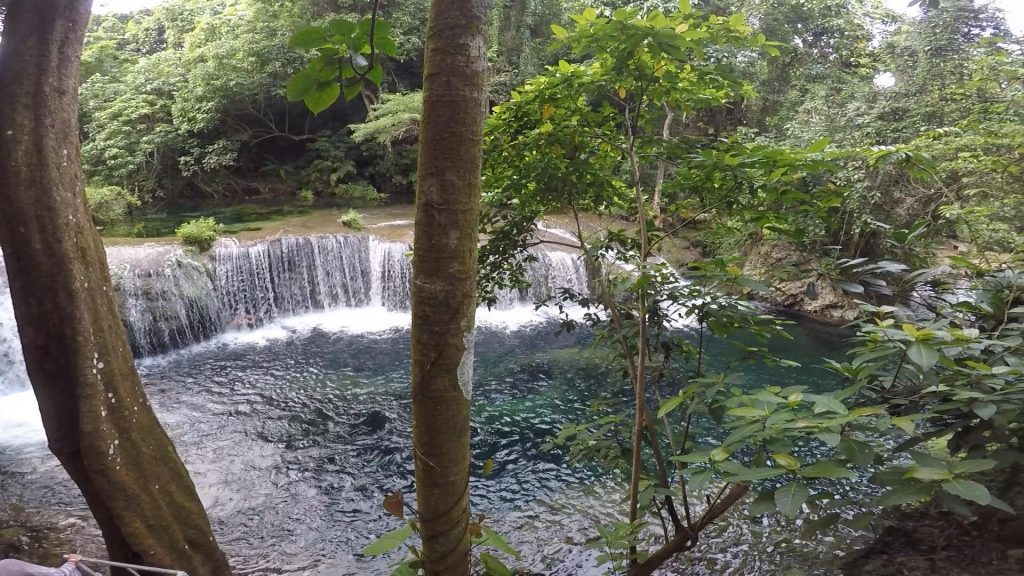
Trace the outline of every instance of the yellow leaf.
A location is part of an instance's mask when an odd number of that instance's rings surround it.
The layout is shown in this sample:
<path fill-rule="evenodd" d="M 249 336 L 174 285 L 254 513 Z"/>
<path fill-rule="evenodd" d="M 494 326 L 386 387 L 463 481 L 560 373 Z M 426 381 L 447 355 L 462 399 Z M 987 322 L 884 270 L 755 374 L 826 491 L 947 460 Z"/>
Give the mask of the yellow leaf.
<path fill-rule="evenodd" d="M 625 99 L 626 97 L 626 92 L 625 88 L 620 86 L 617 90 L 618 95 L 620 99 Z"/>
<path fill-rule="evenodd" d="M 495 464 L 493 459 L 487 459 L 483 464 L 482 474 L 485 478 L 490 475 L 494 468 Z"/>
<path fill-rule="evenodd" d="M 553 115 L 556 110 L 554 106 L 550 104 L 546 104 L 542 111 L 542 119 L 547 120 Z"/>

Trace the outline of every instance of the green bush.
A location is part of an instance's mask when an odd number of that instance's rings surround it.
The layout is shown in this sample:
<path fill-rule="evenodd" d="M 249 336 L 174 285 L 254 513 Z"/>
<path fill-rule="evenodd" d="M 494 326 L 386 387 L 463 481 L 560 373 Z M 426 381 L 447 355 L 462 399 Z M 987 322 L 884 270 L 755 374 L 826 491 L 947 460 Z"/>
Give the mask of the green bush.
<path fill-rule="evenodd" d="M 335 197 L 343 200 L 374 203 L 381 203 L 385 198 L 370 184 L 363 182 L 356 183 L 347 183 L 336 185 L 333 189 L 333 193 Z"/>
<path fill-rule="evenodd" d="M 196 248 L 200 252 L 206 252 L 211 248 L 223 228 L 212 217 L 205 217 L 192 220 L 181 225 L 176 230 L 176 235 L 185 245 Z"/>
<path fill-rule="evenodd" d="M 345 227 L 355 230 L 361 230 L 364 226 L 361 214 L 354 209 L 350 209 L 337 221 Z"/>
<path fill-rule="evenodd" d="M 126 219 L 130 214 L 132 209 L 140 205 L 140 201 L 136 195 L 118 186 L 102 186 L 100 187 L 86 187 L 85 192 L 87 200 L 91 210 L 93 220 L 96 225 L 106 225 Z"/>

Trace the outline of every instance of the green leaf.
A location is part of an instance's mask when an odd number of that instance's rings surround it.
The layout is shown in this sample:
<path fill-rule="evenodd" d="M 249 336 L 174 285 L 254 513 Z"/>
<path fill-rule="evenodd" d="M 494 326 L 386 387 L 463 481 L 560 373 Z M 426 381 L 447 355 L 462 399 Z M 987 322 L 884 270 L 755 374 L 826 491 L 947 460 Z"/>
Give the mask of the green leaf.
<path fill-rule="evenodd" d="M 941 485 L 943 490 L 967 500 L 970 500 L 982 505 L 987 505 L 992 501 L 992 496 L 982 484 L 973 481 L 962 479 L 954 479 L 943 482 Z"/>
<path fill-rule="evenodd" d="M 754 468 L 745 468 L 734 473 L 724 474 L 722 478 L 728 482 L 737 483 L 748 482 L 773 478 L 785 474 L 786 470 L 768 467 L 758 467 Z"/>
<path fill-rule="evenodd" d="M 939 357 L 938 351 L 933 347 L 925 342 L 915 341 L 908 346 L 907 350 L 907 354 L 910 359 L 924 370 L 928 370 L 935 365 Z"/>
<path fill-rule="evenodd" d="M 343 18 L 335 18 L 328 22 L 327 27 L 332 35 L 346 37 L 351 37 L 356 32 L 357 28 L 356 22 Z"/>
<path fill-rule="evenodd" d="M 685 401 L 691 397 L 687 395 L 678 395 L 663 401 L 656 417 L 661 418 L 668 414 L 680 406 Z"/>
<path fill-rule="evenodd" d="M 806 485 L 800 482 L 792 482 L 780 488 L 774 493 L 774 499 L 779 511 L 790 517 L 796 517 L 809 496 L 809 491 Z"/>
<path fill-rule="evenodd" d="M 867 466 L 871 465 L 875 457 L 875 453 L 872 447 L 864 442 L 850 438 L 845 437 L 840 440 L 838 446 L 838 450 L 841 455 L 852 463 L 859 466 Z"/>
<path fill-rule="evenodd" d="M 757 497 L 752 501 L 749 507 L 749 513 L 753 516 L 759 516 L 773 512 L 777 509 L 773 492 L 768 491 L 759 493 Z"/>
<path fill-rule="evenodd" d="M 313 26 L 295 32 L 289 39 L 289 45 L 294 48 L 299 49 L 314 49 L 329 44 L 328 35 L 328 31 L 322 27 L 318 26 Z"/>
<path fill-rule="evenodd" d="M 976 402 L 971 404 L 971 410 L 984 420 L 989 420 L 998 410 L 997 406 L 990 402 Z"/>
<path fill-rule="evenodd" d="M 557 37 L 565 37 L 569 35 L 568 30 L 561 26 L 557 24 L 551 24 L 550 27 L 553 34 Z"/>
<path fill-rule="evenodd" d="M 365 77 L 371 82 L 375 85 L 379 86 L 383 79 L 383 67 L 378 63 L 368 70 Z"/>
<path fill-rule="evenodd" d="M 513 576 L 513 572 L 503 563 L 496 557 L 486 552 L 479 553 L 479 558 L 484 567 L 484 574 L 487 576 Z"/>
<path fill-rule="evenodd" d="M 334 82 L 330 82 L 309 93 L 304 97 L 304 101 L 308 109 L 315 114 L 324 111 L 336 102 L 340 94 L 340 86 Z"/>
<path fill-rule="evenodd" d="M 847 414 L 848 410 L 844 404 L 834 396 L 829 394 L 823 395 L 807 395 L 807 398 L 814 400 L 813 413 L 818 414 L 824 412 L 832 412 L 840 414 Z"/>
<path fill-rule="evenodd" d="M 804 468 L 799 471 L 800 475 L 809 478 L 852 478 L 857 477 L 855 473 L 848 469 L 840 462 L 832 460 L 818 462 Z"/>
<path fill-rule="evenodd" d="M 405 542 L 414 532 L 411 524 L 408 523 L 393 531 L 385 533 L 365 547 L 361 553 L 365 556 L 378 556 L 389 552 L 395 549 Z"/>
<path fill-rule="evenodd" d="M 356 99 L 361 93 L 362 89 L 361 83 L 359 81 L 344 85 L 344 97 L 346 101 L 351 101 Z"/>
<path fill-rule="evenodd" d="M 734 416 L 760 418 L 764 417 L 768 414 L 765 410 L 751 407 L 738 407 L 727 410 L 727 413 Z"/>
<path fill-rule="evenodd" d="M 709 468 L 703 469 L 691 475 L 688 481 L 688 488 L 696 493 L 701 491 L 711 480 L 713 476 L 713 470 Z"/>
<path fill-rule="evenodd" d="M 828 137 L 823 137 L 813 143 L 807 147 L 806 151 L 809 153 L 818 153 L 826 149 L 831 142 L 831 139 Z"/>
<path fill-rule="evenodd" d="M 969 460 L 962 460 L 951 463 L 950 468 L 955 474 L 962 474 L 975 473 L 993 468 L 998 463 L 994 460 L 990 459 L 971 459 Z"/>
<path fill-rule="evenodd" d="M 315 89 L 319 81 L 318 75 L 314 70 L 307 68 L 298 72 L 287 81 L 286 88 L 286 96 L 289 101 L 298 101 L 302 100 Z"/>
<path fill-rule="evenodd" d="M 932 492 L 932 485 L 917 482 L 913 482 L 893 488 L 878 498 L 875 503 L 880 506 L 886 507 L 918 502 L 929 498 Z"/>
<path fill-rule="evenodd" d="M 891 423 L 899 428 L 909 435 L 914 435 L 915 426 L 914 421 L 907 417 L 895 417 L 891 419 Z"/>
<path fill-rule="evenodd" d="M 800 468 L 801 464 L 799 460 L 790 454 L 784 453 L 772 453 L 771 458 L 781 466 L 789 470 L 795 470 Z"/>
<path fill-rule="evenodd" d="M 683 14 L 689 14 L 692 10 L 692 5 L 691 0 L 678 0 L 678 4 L 679 12 Z"/>
<path fill-rule="evenodd" d="M 822 431 L 813 435 L 823 441 L 827 446 L 832 447 L 836 447 L 841 442 L 842 438 L 840 434 L 835 432 L 827 431 Z"/>
<path fill-rule="evenodd" d="M 905 475 L 905 477 L 928 481 L 933 481 L 946 480 L 952 478 L 953 474 L 946 469 L 929 467 L 913 466 Z"/>
<path fill-rule="evenodd" d="M 730 456 L 733 450 L 725 448 L 720 446 L 721 447 L 717 447 L 710 452 L 710 458 L 715 462 L 720 462 L 724 460 Z"/>
<path fill-rule="evenodd" d="M 477 543 L 480 545 L 490 546 L 517 559 L 520 557 L 519 552 L 512 548 L 503 537 L 486 526 L 481 527 L 483 536 L 482 540 Z"/>
<path fill-rule="evenodd" d="M 1008 504 L 1004 501 L 994 496 L 991 496 L 991 501 L 989 502 L 989 506 L 1002 510 L 1011 514 L 1015 514 L 1014 509 Z"/>

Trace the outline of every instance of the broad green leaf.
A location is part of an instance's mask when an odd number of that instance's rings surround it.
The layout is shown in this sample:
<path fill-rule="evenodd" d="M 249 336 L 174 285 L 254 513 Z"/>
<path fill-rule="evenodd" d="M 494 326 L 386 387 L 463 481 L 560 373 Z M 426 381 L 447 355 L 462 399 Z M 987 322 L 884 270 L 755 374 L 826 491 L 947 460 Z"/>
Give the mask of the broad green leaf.
<path fill-rule="evenodd" d="M 331 82 L 310 92 L 304 97 L 304 101 L 308 109 L 315 114 L 324 111 L 336 102 L 340 94 L 341 90 L 340 86 L 335 82 Z"/>
<path fill-rule="evenodd" d="M 795 470 L 800 468 L 801 464 L 799 460 L 790 454 L 784 453 L 772 453 L 771 458 L 781 466 L 789 470 Z"/>
<path fill-rule="evenodd" d="M 917 482 L 913 482 L 893 488 L 875 500 L 875 503 L 880 506 L 889 507 L 918 502 L 929 498 L 932 492 L 932 485 Z"/>
<path fill-rule="evenodd" d="M 346 101 L 351 101 L 356 99 L 361 93 L 362 87 L 360 82 L 357 81 L 352 83 L 344 85 L 344 97 Z"/>
<path fill-rule="evenodd" d="M 838 444 L 838 450 L 840 454 L 852 463 L 859 466 L 867 466 L 871 465 L 875 458 L 875 454 L 874 450 L 871 446 L 864 442 L 847 437 L 843 437 Z"/>
<path fill-rule="evenodd" d="M 361 553 L 365 556 L 378 556 L 389 552 L 395 549 L 404 543 L 414 532 L 411 524 L 407 523 L 401 527 L 393 531 L 385 533 L 365 547 Z"/>
<path fill-rule="evenodd" d="M 935 481 L 946 480 L 952 478 L 953 474 L 944 468 L 937 468 L 914 466 L 905 475 L 906 478 L 914 478 L 926 481 Z"/>
<path fill-rule="evenodd" d="M 565 37 L 569 35 L 568 30 L 561 26 L 557 24 L 551 24 L 550 27 L 553 33 L 557 37 Z"/>
<path fill-rule="evenodd" d="M 809 153 L 817 153 L 822 151 L 826 149 L 831 142 L 831 139 L 828 137 L 823 137 L 810 145 L 805 149 Z"/>
<path fill-rule="evenodd" d="M 289 39 L 289 45 L 294 48 L 299 49 L 312 49 L 327 45 L 329 43 L 327 30 L 319 26 L 313 26 L 295 32 Z"/>
<path fill-rule="evenodd" d="M 727 413 L 734 416 L 760 418 L 768 415 L 766 410 L 750 407 L 738 407 L 727 410 Z"/>
<path fill-rule="evenodd" d="M 723 479 L 728 482 L 737 483 L 748 482 L 773 478 L 785 474 L 785 470 L 777 468 L 765 467 L 758 467 L 756 468 L 748 468 L 727 474 L 723 474 Z"/>
<path fill-rule="evenodd" d="M 691 463 L 699 463 L 706 462 L 710 456 L 708 452 L 693 452 L 686 454 L 673 456 L 669 458 L 670 460 Z"/>
<path fill-rule="evenodd" d="M 809 491 L 806 485 L 800 482 L 792 482 L 780 488 L 774 493 L 774 499 L 779 511 L 790 517 L 796 517 L 809 496 Z"/>
<path fill-rule="evenodd" d="M 486 526 L 481 527 L 483 536 L 483 540 L 479 541 L 478 544 L 492 547 L 517 559 L 520 557 L 519 552 L 512 548 L 503 537 Z"/>
<path fill-rule="evenodd" d="M 810 478 L 852 478 L 857 477 L 855 473 L 847 468 L 840 462 L 830 460 L 828 461 L 822 461 L 806 467 L 799 471 L 799 475 Z"/>
<path fill-rule="evenodd" d="M 479 553 L 479 558 L 484 568 L 484 572 L 485 576 L 513 576 L 513 572 L 503 563 L 496 557 L 486 552 Z"/>
<path fill-rule="evenodd" d="M 828 431 L 822 431 L 813 435 L 823 441 L 827 446 L 831 447 L 835 447 L 839 444 L 842 439 L 841 435 L 839 433 Z"/>
<path fill-rule="evenodd" d="M 971 404 L 971 410 L 984 420 L 989 420 L 998 410 L 997 406 L 990 402 L 976 402 Z"/>
<path fill-rule="evenodd" d="M 703 469 L 691 475 L 687 483 L 688 489 L 696 493 L 700 492 L 711 480 L 713 477 L 713 470 L 706 468 L 708 469 Z"/>
<path fill-rule="evenodd" d="M 718 462 L 723 461 L 730 456 L 733 451 L 724 447 L 717 447 L 710 452 L 710 456 L 713 461 Z"/>
<path fill-rule="evenodd" d="M 962 474 L 975 473 L 993 468 L 998 463 L 994 460 L 990 459 L 970 459 L 951 462 L 950 469 L 957 474 Z"/>
<path fill-rule="evenodd" d="M 808 395 L 809 398 L 813 398 L 814 402 L 813 411 L 816 414 L 828 411 L 840 414 L 847 414 L 848 410 L 844 404 L 834 396 L 829 394 L 822 395 Z"/>
<path fill-rule="evenodd" d="M 939 357 L 938 351 L 932 345 L 919 341 L 914 341 L 907 348 L 907 354 L 910 359 L 924 370 L 927 370 L 934 366 Z"/>
<path fill-rule="evenodd" d="M 907 417 L 895 417 L 890 420 L 892 424 L 898 427 L 909 435 L 914 435 L 915 426 L 914 421 Z"/>
<path fill-rule="evenodd" d="M 678 0 L 678 4 L 679 12 L 683 14 L 689 14 L 692 10 L 692 5 L 691 0 Z"/>
<path fill-rule="evenodd" d="M 317 72 L 308 68 L 300 71 L 287 80 L 286 89 L 286 95 L 288 100 L 293 101 L 298 101 L 302 100 L 316 88 L 319 80 Z"/>
<path fill-rule="evenodd" d="M 1011 514 L 1016 514 L 1015 510 L 1006 502 L 994 496 L 991 496 L 991 499 L 988 505 L 1007 512 Z"/>
<path fill-rule="evenodd" d="M 987 505 L 992 501 L 992 496 L 983 485 L 973 481 L 958 478 L 946 481 L 941 484 L 943 490 L 964 499 L 972 501 L 982 505 Z"/>
<path fill-rule="evenodd" d="M 678 408 L 680 405 L 692 396 L 681 394 L 663 401 L 657 414 L 657 418 L 661 418 Z"/>
<path fill-rule="evenodd" d="M 749 507 L 749 513 L 753 516 L 758 516 L 774 512 L 777 508 L 775 501 L 774 493 L 769 491 L 759 493 L 755 499 L 751 503 Z"/>

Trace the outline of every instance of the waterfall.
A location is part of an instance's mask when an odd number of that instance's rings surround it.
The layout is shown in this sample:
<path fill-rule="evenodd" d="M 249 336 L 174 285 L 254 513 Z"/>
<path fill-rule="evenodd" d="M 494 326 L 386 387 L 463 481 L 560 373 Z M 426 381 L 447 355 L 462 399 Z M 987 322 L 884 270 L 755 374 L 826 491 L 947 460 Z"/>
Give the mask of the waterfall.
<path fill-rule="evenodd" d="M 108 248 L 108 258 L 122 316 L 133 351 L 138 357 L 161 353 L 199 343 L 227 331 L 250 329 L 277 319 L 321 310 L 373 307 L 394 311 L 409 310 L 412 271 L 409 245 L 372 236 L 352 235 L 318 235 L 295 237 L 281 237 L 248 243 L 222 239 L 208 255 L 197 255 L 172 245 L 155 244 Z M 537 251 L 528 268 L 531 287 L 525 290 L 507 291 L 499 295 L 499 308 L 512 308 L 555 296 L 560 287 L 588 293 L 588 272 L 578 255 L 565 251 Z M 0 393 L 25 388 L 27 381 L 3 263 L 0 256 Z"/>
<path fill-rule="evenodd" d="M 27 388 L 28 381 L 23 360 L 21 346 L 13 309 L 4 261 L 0 253 L 0 397 L 15 391 Z"/>

